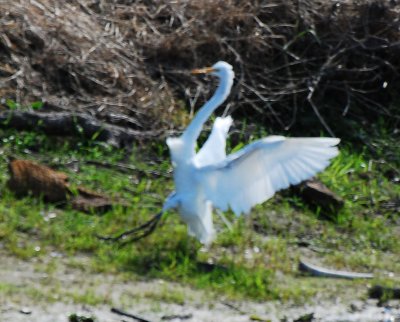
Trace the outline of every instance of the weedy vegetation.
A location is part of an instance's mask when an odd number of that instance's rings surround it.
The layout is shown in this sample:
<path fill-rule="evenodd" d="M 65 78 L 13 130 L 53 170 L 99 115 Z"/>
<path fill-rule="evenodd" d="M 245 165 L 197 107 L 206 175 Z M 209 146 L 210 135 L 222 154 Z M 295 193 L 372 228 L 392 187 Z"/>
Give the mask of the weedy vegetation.
<path fill-rule="evenodd" d="M 400 227 L 399 206 L 400 187 L 398 170 L 400 149 L 395 143 L 396 138 L 381 133 L 379 141 L 371 141 L 372 151 L 367 148 L 356 150 L 344 142 L 341 147 L 341 153 L 319 178 L 345 200 L 345 206 L 338 212 L 327 217 L 317 209 L 311 209 L 298 197 L 288 191 L 283 191 L 264 204 L 256 207 L 248 217 L 234 218 L 233 214 L 226 214 L 233 223 L 231 230 L 216 216 L 216 225 L 220 231 L 216 241 L 208 250 L 187 234 L 186 228 L 175 211 L 167 213 L 154 233 L 139 242 L 122 244 L 100 241 L 95 235 L 113 235 L 140 224 L 160 210 L 164 199 L 173 188 L 170 163 L 164 144 L 148 148 L 137 146 L 130 153 L 92 141 L 53 138 L 37 133 L 2 130 L 2 150 L 1 175 L 2 197 L 0 203 L 0 244 L 8 252 L 24 259 L 40 258 L 56 252 L 68 259 L 70 265 L 88 272 L 124 273 L 133 279 L 151 278 L 166 279 L 208 290 L 232 298 L 275 299 L 300 300 L 338 288 L 354 287 L 363 289 L 365 282 L 336 281 L 332 283 L 300 275 L 297 268 L 299 258 L 306 257 L 333 268 L 357 271 L 374 272 L 379 283 L 393 283 L 400 270 L 398 259 L 400 252 L 399 231 Z M 40 161 L 68 174 L 72 185 L 83 185 L 111 196 L 116 200 L 123 200 L 128 206 L 118 205 L 103 215 L 82 213 L 72 209 L 67 205 L 48 204 L 37 198 L 29 197 L 17 199 L 4 185 L 8 177 L 6 157 L 10 155 Z M 90 264 L 80 265 L 73 258 L 82 255 L 90 257 Z M 107 167 L 89 164 L 91 160 L 101 160 Z M 122 164 L 130 165 L 131 169 L 117 167 Z M 6 286 L 4 292 L 11 292 Z"/>
<path fill-rule="evenodd" d="M 130 279 L 167 279 L 231 298 L 299 300 L 332 294 L 351 288 L 366 294 L 366 281 L 336 281 L 302 276 L 297 269 L 298 260 L 304 257 L 333 268 L 376 273 L 372 282 L 390 286 L 400 281 L 400 160 L 399 107 L 400 33 L 399 4 L 394 1 L 267 1 L 172 1 L 137 1 L 119 0 L 95 1 L 17 0 L 0 2 L 0 99 L 0 113 L 4 120 L 0 125 L 0 249 L 23 259 L 42 259 L 57 254 L 48 264 L 48 272 L 56 271 L 58 255 L 72 267 L 87 273 L 102 272 L 121 274 Z M 160 210 L 165 197 L 173 190 L 170 161 L 164 138 L 180 132 L 215 87 L 213 81 L 193 78 L 188 71 L 192 68 L 210 65 L 224 59 L 234 65 L 236 80 L 229 102 L 217 112 L 234 114 L 236 122 L 228 143 L 228 150 L 235 151 L 248 142 L 271 133 L 296 136 L 325 136 L 332 134 L 342 138 L 341 153 L 319 178 L 345 201 L 340 212 L 328 214 L 311 207 L 290 191 L 283 191 L 267 202 L 254 208 L 249 216 L 240 218 L 227 214 L 233 225 L 231 230 L 215 215 L 218 239 L 207 250 L 189 236 L 177 213 L 167 213 L 153 234 L 137 242 L 123 245 L 99 240 L 95 235 L 114 235 L 145 222 Z M 105 193 L 121 203 L 103 215 L 81 213 L 66 204 L 50 204 L 32 196 L 17 198 L 6 188 L 8 160 L 10 156 L 35 160 L 67 173 L 73 190 L 80 185 Z M 71 131 L 76 137 L 54 137 L 54 128 L 44 131 L 39 117 L 45 113 L 72 114 L 76 111 L 104 124 L 143 133 L 134 145 L 114 147 L 101 143 L 99 134 L 88 136 L 76 123 Z M 10 128 L 12 114 L 27 111 L 39 118 L 36 131 Z M 70 294 L 77 301 L 96 304 L 100 299 L 89 290 L 86 295 Z M 12 285 L 0 284 L 0 295 L 16 292 Z M 182 294 L 165 294 L 164 300 L 182 302 Z M 91 260 L 83 263 L 78 260 L 83 254 Z M 91 164 L 94 159 L 104 164 Z"/>

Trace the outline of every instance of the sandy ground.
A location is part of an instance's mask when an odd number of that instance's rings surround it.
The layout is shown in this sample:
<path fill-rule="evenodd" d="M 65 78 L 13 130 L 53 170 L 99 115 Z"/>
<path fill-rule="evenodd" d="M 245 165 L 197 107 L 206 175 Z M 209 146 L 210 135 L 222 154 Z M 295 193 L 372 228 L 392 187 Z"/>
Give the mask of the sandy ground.
<path fill-rule="evenodd" d="M 374 300 L 362 300 L 336 299 L 329 301 L 322 301 L 300 306 L 275 302 L 229 302 L 209 296 L 203 291 L 198 291 L 173 283 L 160 280 L 142 281 L 133 281 L 121 276 L 101 274 L 90 274 L 85 271 L 85 257 L 80 258 L 76 265 L 66 264 L 61 260 L 48 260 L 25 261 L 0 253 L 0 321 L 31 322 L 67 322 L 71 313 L 96 318 L 96 322 L 119 322 L 136 320 L 110 312 L 112 307 L 119 308 L 150 321 L 206 321 L 215 322 L 227 321 L 238 322 L 251 321 L 252 317 L 262 318 L 262 321 L 294 321 L 307 314 L 314 313 L 314 321 L 327 322 L 395 322 L 400 322 L 400 302 L 393 302 L 390 309 L 380 308 Z M 85 298 L 86 305 L 79 304 L 81 298 Z"/>

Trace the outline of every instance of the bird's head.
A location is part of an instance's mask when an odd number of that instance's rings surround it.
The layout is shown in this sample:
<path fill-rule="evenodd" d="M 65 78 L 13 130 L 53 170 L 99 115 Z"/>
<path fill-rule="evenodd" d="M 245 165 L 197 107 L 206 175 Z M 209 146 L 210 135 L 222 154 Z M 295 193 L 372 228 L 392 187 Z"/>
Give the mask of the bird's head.
<path fill-rule="evenodd" d="M 234 75 L 234 74 L 232 66 L 228 63 L 223 61 L 219 61 L 212 66 L 203 68 L 195 69 L 190 72 L 193 74 L 211 74 L 211 75 L 219 77 L 221 79 L 232 79 L 233 81 Z"/>

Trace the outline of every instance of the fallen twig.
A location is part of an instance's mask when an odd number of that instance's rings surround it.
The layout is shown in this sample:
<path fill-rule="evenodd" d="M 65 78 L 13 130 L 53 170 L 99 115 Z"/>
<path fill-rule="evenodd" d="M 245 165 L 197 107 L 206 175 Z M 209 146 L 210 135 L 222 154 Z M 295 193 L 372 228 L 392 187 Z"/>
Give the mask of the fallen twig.
<path fill-rule="evenodd" d="M 189 313 L 190 314 L 176 315 L 166 315 L 162 317 L 161 316 L 161 320 L 173 320 L 178 319 L 182 320 L 187 319 L 191 319 L 193 316 L 193 314 Z"/>
<path fill-rule="evenodd" d="M 220 302 L 224 305 L 239 313 L 243 315 L 248 315 L 250 320 L 253 321 L 269 322 L 271 321 L 270 319 L 266 319 L 257 315 L 258 314 L 251 314 L 242 310 L 236 306 L 228 302 Z"/>
<path fill-rule="evenodd" d="M 222 302 L 220 303 L 239 313 L 244 315 L 248 314 L 248 313 L 242 310 L 236 306 L 228 302 Z"/>
<path fill-rule="evenodd" d="M 115 308 L 111 308 L 111 312 L 124 316 L 129 317 L 138 321 L 143 322 L 151 322 L 151 321 L 138 316 L 124 311 L 120 309 Z"/>
<path fill-rule="evenodd" d="M 303 260 L 300 260 L 299 265 L 299 270 L 305 272 L 306 272 L 314 276 L 321 277 L 343 278 L 348 279 L 355 279 L 360 278 L 369 279 L 373 278 L 373 274 L 371 273 L 365 273 L 353 272 L 334 270 L 321 267 L 311 264 Z"/>
<path fill-rule="evenodd" d="M 63 166 L 67 166 L 78 163 L 82 163 L 85 164 L 98 166 L 109 169 L 113 169 L 114 168 L 120 170 L 120 172 L 129 173 L 134 172 L 138 172 L 145 175 L 151 175 L 159 177 L 165 177 L 168 175 L 157 171 L 141 169 L 136 167 L 132 165 L 126 164 L 120 162 L 114 163 L 107 162 L 94 160 L 80 160 L 74 159 L 62 164 Z"/>

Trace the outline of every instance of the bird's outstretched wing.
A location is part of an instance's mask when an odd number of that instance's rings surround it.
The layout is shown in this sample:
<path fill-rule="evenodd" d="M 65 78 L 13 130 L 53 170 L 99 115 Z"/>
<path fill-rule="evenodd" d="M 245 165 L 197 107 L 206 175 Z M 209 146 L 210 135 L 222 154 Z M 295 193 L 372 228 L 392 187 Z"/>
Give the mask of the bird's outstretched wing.
<path fill-rule="evenodd" d="M 217 164 L 204 167 L 198 171 L 197 179 L 203 188 L 207 199 L 212 202 L 213 206 L 225 211 L 230 207 L 236 215 L 249 212 L 252 206 L 263 202 L 273 196 L 276 191 L 286 188 L 290 185 L 298 183 L 313 176 L 329 165 L 329 160 L 339 154 L 336 146 L 340 140 L 336 138 L 287 138 L 280 136 L 271 136 L 254 142 L 236 153 L 230 155 L 223 161 Z"/>
<path fill-rule="evenodd" d="M 194 164 L 198 167 L 202 167 L 218 163 L 226 159 L 226 140 L 227 134 L 232 123 L 232 118 L 229 116 L 223 118 L 217 117 L 215 121 L 211 132 L 208 138 L 202 147 L 196 155 L 193 160 Z"/>

